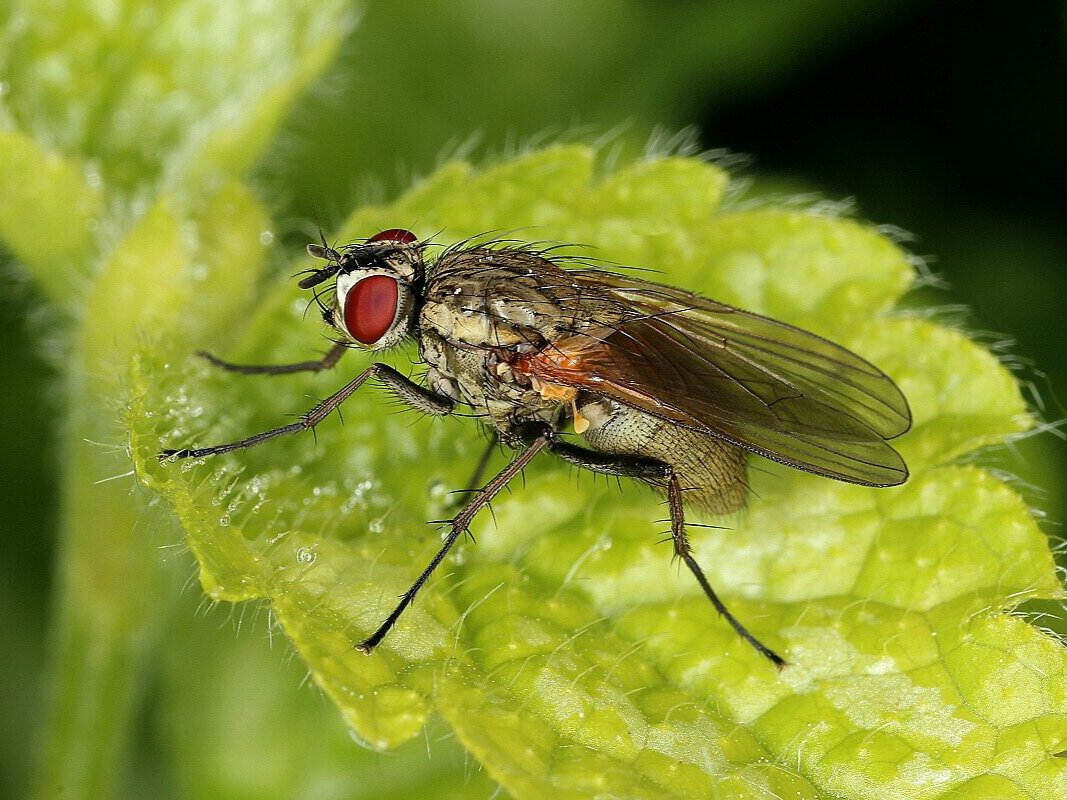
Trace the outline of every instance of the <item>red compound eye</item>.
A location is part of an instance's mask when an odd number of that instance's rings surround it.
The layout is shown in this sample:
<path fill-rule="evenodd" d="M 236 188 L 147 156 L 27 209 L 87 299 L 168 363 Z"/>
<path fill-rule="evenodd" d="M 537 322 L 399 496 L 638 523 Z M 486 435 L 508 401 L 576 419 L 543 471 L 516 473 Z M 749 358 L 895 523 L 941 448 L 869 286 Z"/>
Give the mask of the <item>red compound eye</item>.
<path fill-rule="evenodd" d="M 388 332 L 396 316 L 398 304 L 398 285 L 395 279 L 386 275 L 373 275 L 359 281 L 348 291 L 344 304 L 344 320 L 346 328 L 356 341 L 368 345 L 377 342 Z"/>
<path fill-rule="evenodd" d="M 402 243 L 411 243 L 417 241 L 417 237 L 410 231 L 403 229 L 387 229 L 376 234 L 368 239 L 367 242 L 386 241 L 394 241 Z"/>

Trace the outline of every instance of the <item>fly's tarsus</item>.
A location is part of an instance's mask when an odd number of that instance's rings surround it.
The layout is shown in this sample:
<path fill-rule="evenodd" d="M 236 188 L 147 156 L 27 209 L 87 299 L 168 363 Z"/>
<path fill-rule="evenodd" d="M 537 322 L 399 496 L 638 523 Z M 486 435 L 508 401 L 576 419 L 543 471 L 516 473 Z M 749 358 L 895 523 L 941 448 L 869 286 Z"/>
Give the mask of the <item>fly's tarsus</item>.
<path fill-rule="evenodd" d="M 160 461 L 177 460 L 218 455 L 240 449 L 248 448 L 277 437 L 313 428 L 316 423 L 309 423 L 306 416 L 301 422 L 293 423 L 267 431 L 226 444 L 201 448 L 188 448 L 184 449 L 162 450 L 158 457 Z"/>

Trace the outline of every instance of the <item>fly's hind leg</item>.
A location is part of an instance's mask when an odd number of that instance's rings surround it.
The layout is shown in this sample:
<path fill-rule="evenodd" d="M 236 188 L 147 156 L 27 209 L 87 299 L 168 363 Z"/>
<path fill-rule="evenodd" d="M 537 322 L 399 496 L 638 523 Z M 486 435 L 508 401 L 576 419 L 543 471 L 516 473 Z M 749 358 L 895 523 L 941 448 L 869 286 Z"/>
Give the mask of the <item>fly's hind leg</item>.
<path fill-rule="evenodd" d="M 676 474 L 672 470 L 667 485 L 668 499 L 671 521 L 671 533 L 676 554 L 685 564 L 694 576 L 709 600 L 716 609 L 743 639 L 750 643 L 759 653 L 769 659 L 780 669 L 788 662 L 756 638 L 728 609 L 712 588 L 700 566 L 692 554 L 685 526 L 681 487 Z"/>
<path fill-rule="evenodd" d="M 197 351 L 196 355 L 206 360 L 213 365 L 227 371 L 242 374 L 288 374 L 305 371 L 317 372 L 329 369 L 336 365 L 344 353 L 348 349 L 344 343 L 335 343 L 320 359 L 277 365 L 261 365 L 239 364 L 223 360 L 205 351 Z"/>
<path fill-rule="evenodd" d="M 788 662 L 760 641 L 733 615 L 714 591 L 693 555 L 687 536 L 684 518 L 683 490 L 671 465 L 659 460 L 637 456 L 601 453 L 564 442 L 554 433 L 549 438 L 547 449 L 568 462 L 582 468 L 603 474 L 635 478 L 666 489 L 670 516 L 672 538 L 675 552 L 694 576 L 709 601 L 739 635 L 761 654 L 780 668 Z"/>

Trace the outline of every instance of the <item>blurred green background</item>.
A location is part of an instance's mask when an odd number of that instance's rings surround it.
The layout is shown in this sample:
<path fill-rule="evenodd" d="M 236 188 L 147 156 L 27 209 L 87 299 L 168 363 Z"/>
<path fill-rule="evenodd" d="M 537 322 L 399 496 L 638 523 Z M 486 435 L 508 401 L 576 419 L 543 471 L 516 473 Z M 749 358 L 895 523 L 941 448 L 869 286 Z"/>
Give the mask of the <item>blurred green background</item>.
<path fill-rule="evenodd" d="M 700 146 L 752 155 L 742 174 L 782 191 L 854 199 L 860 217 L 908 231 L 916 238 L 909 244 L 952 289 L 923 289 L 914 301 L 934 306 L 967 305 L 972 311 L 953 315 L 988 344 L 1015 341 L 1003 350 L 1049 423 L 1063 418 L 1067 376 L 1062 306 L 1067 295 L 1067 26 L 1062 3 L 951 3 L 914 0 L 716 0 L 576 0 L 424 2 L 385 0 L 356 5 L 360 21 L 324 80 L 298 106 L 256 171 L 253 182 L 294 252 L 317 221 L 327 231 L 360 201 L 389 197 L 454 153 L 491 156 L 543 138 L 596 138 L 622 127 L 615 140 L 638 150 L 654 133 L 695 125 Z M 355 751 L 329 704 L 312 690 L 299 688 L 303 674 L 279 641 L 268 649 L 265 613 L 222 608 L 199 615 L 196 585 L 187 589 L 150 675 L 120 785 L 123 797 L 391 797 L 435 787 L 438 796 L 488 796 L 493 788 L 439 731 L 394 756 Z M 3 542 L 0 579 L 0 797 L 24 796 L 43 702 L 48 603 L 55 547 L 57 438 L 63 384 L 49 362 L 63 346 L 47 309 L 1 250 L 6 289 L 1 296 L 0 429 Z M 1046 531 L 1062 536 L 1067 446 L 1048 433 L 988 458 L 1000 468 L 1024 477 L 1028 499 L 1049 517 Z M 188 554 L 172 554 L 176 591 L 194 571 Z M 266 720 L 291 720 L 284 744 Z M 176 531 L 152 536 L 162 547 L 179 542 Z M 232 673 L 245 676 L 238 686 L 225 683 Z"/>

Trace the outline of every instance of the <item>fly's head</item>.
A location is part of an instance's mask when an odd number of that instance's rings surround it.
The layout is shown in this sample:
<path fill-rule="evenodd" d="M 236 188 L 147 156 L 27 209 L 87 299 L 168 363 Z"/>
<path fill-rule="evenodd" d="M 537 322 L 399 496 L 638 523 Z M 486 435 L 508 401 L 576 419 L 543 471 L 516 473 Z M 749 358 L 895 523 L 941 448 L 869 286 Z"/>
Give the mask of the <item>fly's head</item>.
<path fill-rule="evenodd" d="M 320 244 L 310 244 L 307 248 L 309 255 L 329 261 L 328 266 L 315 271 L 299 283 L 300 288 L 311 288 L 336 276 L 332 302 L 323 306 L 324 317 L 328 323 L 363 348 L 377 350 L 392 347 L 413 333 L 424 285 L 425 269 L 422 252 L 424 247 L 409 230 L 391 229 L 379 233 L 360 243 L 348 245 L 338 250 Z"/>

